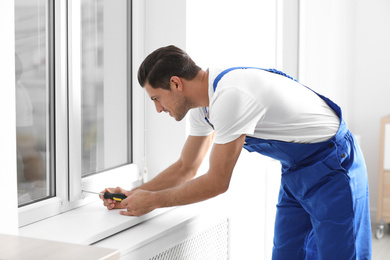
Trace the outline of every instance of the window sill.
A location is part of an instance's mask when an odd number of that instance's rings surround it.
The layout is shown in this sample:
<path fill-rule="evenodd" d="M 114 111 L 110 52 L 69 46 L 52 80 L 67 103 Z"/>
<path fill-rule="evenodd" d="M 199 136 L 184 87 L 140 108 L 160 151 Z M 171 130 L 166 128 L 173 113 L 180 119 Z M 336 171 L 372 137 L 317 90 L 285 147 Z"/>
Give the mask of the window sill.
<path fill-rule="evenodd" d="M 72 243 L 85 245 L 89 245 L 131 227 L 157 216 L 169 210 L 170 209 L 159 209 L 140 217 L 133 217 L 123 216 L 119 214 L 119 210 L 108 210 L 102 206 L 102 203 L 99 199 L 99 201 L 83 206 L 29 225 L 19 228 L 19 236 L 36 238 L 62 242 Z"/>
<path fill-rule="evenodd" d="M 177 207 L 162 215 L 147 221 L 117 234 L 94 244 L 95 247 L 108 248 L 119 251 L 122 259 L 155 259 L 158 254 L 166 250 L 175 246 L 203 230 L 209 230 L 216 222 L 227 221 L 227 216 L 225 212 L 218 209 L 213 201 L 199 203 Z"/>

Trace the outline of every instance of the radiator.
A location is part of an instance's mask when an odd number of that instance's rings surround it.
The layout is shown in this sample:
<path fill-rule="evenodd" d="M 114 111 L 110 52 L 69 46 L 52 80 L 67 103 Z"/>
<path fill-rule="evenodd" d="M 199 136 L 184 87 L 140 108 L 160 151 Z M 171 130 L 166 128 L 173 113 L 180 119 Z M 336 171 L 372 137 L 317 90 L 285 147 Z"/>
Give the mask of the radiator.
<path fill-rule="evenodd" d="M 228 219 L 218 222 L 204 230 L 191 236 L 174 246 L 158 254 L 149 260 L 220 260 L 224 260 L 228 259 Z"/>

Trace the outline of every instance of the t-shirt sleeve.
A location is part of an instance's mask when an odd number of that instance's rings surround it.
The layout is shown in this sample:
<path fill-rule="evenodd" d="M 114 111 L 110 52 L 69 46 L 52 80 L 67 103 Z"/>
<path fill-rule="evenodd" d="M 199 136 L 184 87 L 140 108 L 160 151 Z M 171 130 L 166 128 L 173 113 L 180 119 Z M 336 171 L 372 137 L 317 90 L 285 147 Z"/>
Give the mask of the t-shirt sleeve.
<path fill-rule="evenodd" d="M 252 135 L 255 131 L 256 125 L 263 119 L 265 112 L 265 108 L 252 95 L 236 87 L 225 88 L 221 89 L 217 96 L 214 100 L 210 114 L 211 121 L 214 125 L 215 129 L 215 137 L 214 142 L 217 144 L 224 144 L 233 141 L 243 134 Z"/>
<path fill-rule="evenodd" d="M 207 136 L 211 134 L 214 130 L 212 128 L 206 121 L 204 118 L 205 116 L 204 112 L 201 110 L 205 108 L 197 108 L 190 110 L 189 118 L 190 126 L 189 135 L 194 136 Z"/>

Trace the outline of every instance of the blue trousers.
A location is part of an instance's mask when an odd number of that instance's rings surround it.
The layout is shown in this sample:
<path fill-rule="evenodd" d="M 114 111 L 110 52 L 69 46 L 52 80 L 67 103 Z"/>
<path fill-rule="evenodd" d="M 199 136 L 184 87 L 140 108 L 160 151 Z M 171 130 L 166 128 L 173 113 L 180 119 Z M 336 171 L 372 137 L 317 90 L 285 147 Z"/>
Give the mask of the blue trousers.
<path fill-rule="evenodd" d="M 362 154 L 353 136 L 342 121 L 336 135 L 329 141 L 313 144 L 296 144 L 258 139 L 247 137 L 245 148 L 251 151 L 256 151 L 282 161 L 282 176 L 276 215 L 274 238 L 273 259 L 284 259 L 288 260 L 301 259 L 345 260 L 350 259 L 371 259 L 371 231 L 369 209 L 368 183 L 365 162 Z"/>

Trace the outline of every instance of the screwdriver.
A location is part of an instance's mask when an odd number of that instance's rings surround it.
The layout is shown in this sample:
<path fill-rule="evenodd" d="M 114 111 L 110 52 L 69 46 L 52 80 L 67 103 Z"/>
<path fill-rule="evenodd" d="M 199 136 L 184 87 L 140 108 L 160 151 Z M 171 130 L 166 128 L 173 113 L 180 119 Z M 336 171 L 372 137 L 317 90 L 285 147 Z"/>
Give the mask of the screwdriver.
<path fill-rule="evenodd" d="M 94 194 L 103 195 L 105 199 L 112 199 L 116 201 L 120 202 L 128 197 L 125 194 L 121 193 L 112 193 L 105 191 L 107 192 L 101 193 L 95 192 L 83 190 L 83 192 L 90 193 Z"/>

